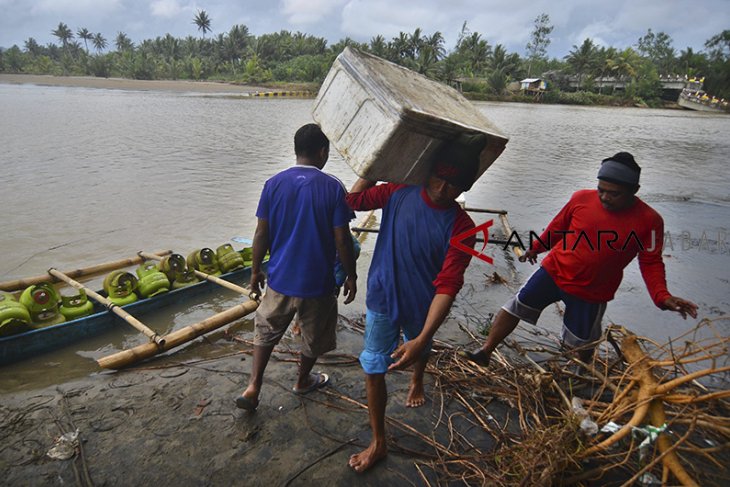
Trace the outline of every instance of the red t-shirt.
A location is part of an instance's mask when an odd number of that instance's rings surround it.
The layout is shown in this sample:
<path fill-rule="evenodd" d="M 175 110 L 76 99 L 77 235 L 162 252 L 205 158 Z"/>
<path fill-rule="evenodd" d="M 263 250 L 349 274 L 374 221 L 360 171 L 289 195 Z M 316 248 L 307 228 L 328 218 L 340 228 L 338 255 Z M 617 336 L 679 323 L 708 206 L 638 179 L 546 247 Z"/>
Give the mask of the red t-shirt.
<path fill-rule="evenodd" d="M 537 252 L 550 251 L 541 264 L 563 291 L 590 302 L 607 302 L 613 299 L 623 277 L 623 270 L 637 255 L 642 276 L 652 299 L 658 307 L 663 308 L 663 301 L 671 296 L 667 289 L 662 252 L 664 233 L 663 220 L 657 212 L 637 197 L 632 207 L 619 211 L 609 211 L 603 208 L 596 190 L 582 190 L 575 192 L 569 201 L 550 223 L 539 239 L 533 241 L 531 249 Z"/>

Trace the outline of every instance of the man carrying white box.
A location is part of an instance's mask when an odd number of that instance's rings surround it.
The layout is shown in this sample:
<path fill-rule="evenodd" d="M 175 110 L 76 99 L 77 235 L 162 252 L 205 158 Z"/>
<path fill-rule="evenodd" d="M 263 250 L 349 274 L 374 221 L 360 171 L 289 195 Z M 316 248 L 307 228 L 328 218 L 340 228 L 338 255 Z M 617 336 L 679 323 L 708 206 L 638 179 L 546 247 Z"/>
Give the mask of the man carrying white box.
<path fill-rule="evenodd" d="M 456 295 L 463 285 L 463 275 L 471 259 L 470 255 L 450 246 L 450 238 L 475 228 L 474 222 L 454 200 L 463 192 L 470 189 L 478 174 L 479 156 L 486 144 L 486 136 L 462 136 L 448 143 L 437 152 L 429 179 L 423 187 L 389 183 L 381 185 L 361 178 L 354 185 L 346 200 L 353 209 L 359 211 L 383 208 L 382 221 L 369 272 L 366 299 L 367 312 L 364 349 L 360 356 L 360 362 L 366 374 L 366 384 L 372 439 L 368 448 L 350 458 L 349 465 L 358 472 L 364 471 L 386 456 L 385 415 L 387 396 L 385 373 L 414 365 L 406 406 L 419 407 L 425 403 L 423 379 L 433 337 L 447 316 Z M 470 237 L 462 243 L 474 247 L 476 237 Z M 398 347 L 401 331 L 404 336 L 404 344 Z"/>

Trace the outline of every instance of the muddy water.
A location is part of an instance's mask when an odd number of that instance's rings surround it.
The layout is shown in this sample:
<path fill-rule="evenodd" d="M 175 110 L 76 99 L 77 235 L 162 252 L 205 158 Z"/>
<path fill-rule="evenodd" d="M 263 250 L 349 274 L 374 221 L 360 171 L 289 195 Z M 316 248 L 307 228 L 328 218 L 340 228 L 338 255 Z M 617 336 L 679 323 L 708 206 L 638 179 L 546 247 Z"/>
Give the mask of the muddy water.
<path fill-rule="evenodd" d="M 0 234 L 0 280 L 39 274 L 51 266 L 68 269 L 133 255 L 138 250 L 173 249 L 183 255 L 196 248 L 218 246 L 234 236 L 252 236 L 255 208 L 264 180 L 293 162 L 293 132 L 311 119 L 312 100 L 245 99 L 180 93 L 117 91 L 74 88 L 0 85 L 0 144 L 2 151 L 0 206 L 3 210 L 3 230 Z M 715 318 L 730 311 L 729 174 L 726 161 L 730 150 L 730 117 L 681 111 L 477 103 L 478 107 L 511 138 L 505 152 L 466 197 L 468 206 L 508 209 L 512 225 L 524 234 L 541 230 L 575 190 L 595 186 L 595 171 L 601 159 L 621 150 L 633 152 L 643 168 L 641 196 L 664 216 L 668 239 L 665 251 L 670 292 L 697 301 L 703 317 Z M 0 389 L 8 391 L 52 384 L 98 371 L 94 358 L 143 342 L 143 336 L 123 328 L 92 340 L 3 369 Z M 487 319 L 533 270 L 493 247 L 494 266 L 475 260 L 453 314 L 474 325 Z M 652 306 L 635 263 L 631 264 L 606 317 L 659 340 L 682 334 L 692 324 Z M 175 307 L 147 318 L 148 324 L 161 332 L 188 325 L 238 302 L 239 298 L 222 290 L 206 299 Z M 365 277 L 375 238 L 367 239 L 360 262 L 361 294 L 356 302 L 340 311 L 353 317 L 364 310 Z M 334 150 L 326 169 L 350 185 L 356 177 Z M 548 312 L 540 325 L 557 332 L 559 316 Z M 488 284 L 486 277 L 496 272 L 508 279 L 509 286 Z M 728 321 L 719 321 L 720 333 L 729 334 Z M 479 213 L 473 216 L 478 224 L 489 218 Z"/>

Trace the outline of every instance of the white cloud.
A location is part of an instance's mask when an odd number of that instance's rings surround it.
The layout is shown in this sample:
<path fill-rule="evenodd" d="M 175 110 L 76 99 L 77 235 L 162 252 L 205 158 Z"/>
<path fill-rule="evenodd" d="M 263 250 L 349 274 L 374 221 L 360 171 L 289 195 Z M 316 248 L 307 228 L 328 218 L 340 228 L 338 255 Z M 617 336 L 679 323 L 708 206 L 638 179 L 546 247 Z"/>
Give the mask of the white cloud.
<path fill-rule="evenodd" d="M 604 22 L 596 22 L 585 26 L 584 28 L 568 39 L 574 46 L 580 46 L 586 38 L 591 39 L 593 43 L 599 46 L 608 47 L 612 44 L 606 40 L 606 34 L 611 35 L 615 30 L 612 26 Z"/>
<path fill-rule="evenodd" d="M 192 21 L 197 9 L 205 10 L 211 18 L 214 32 L 227 32 L 234 23 L 244 23 L 256 36 L 284 29 L 298 30 L 336 42 L 348 36 L 362 43 L 381 33 L 388 40 L 402 32 L 411 33 L 419 26 L 425 35 L 440 31 L 445 38 L 447 50 L 454 47 L 463 22 L 467 21 L 470 31 L 477 32 L 493 46 L 501 42 L 511 52 L 523 54 L 536 17 L 544 11 L 554 26 L 548 51 L 551 56 L 562 57 L 589 36 L 598 44 L 622 49 L 632 45 L 650 28 L 655 32 L 664 31 L 672 37 L 677 50 L 691 46 L 700 51 L 705 41 L 730 26 L 729 0 L 578 0 L 533 0 L 529 2 L 508 2 L 500 0 L 247 0 L 80 0 L 0 0 L 0 47 L 9 47 L 32 36 L 40 43 L 56 42 L 50 32 L 62 21 L 74 30 L 85 27 L 111 38 L 118 31 L 126 32 L 137 42 L 167 33 L 179 37 L 198 33 Z"/>
<path fill-rule="evenodd" d="M 55 15 L 71 15 L 82 14 L 90 12 L 110 12 L 115 10 L 121 6 L 121 0 L 41 0 L 32 3 L 29 10 L 31 14 L 41 16 L 50 14 Z"/>
<path fill-rule="evenodd" d="M 341 27 L 344 35 L 367 41 L 376 34 L 381 34 L 388 40 L 402 32 L 412 33 L 419 26 L 425 34 L 430 34 L 438 30 L 445 34 L 442 27 L 446 18 L 444 9 L 437 6 L 432 5 L 433 1 L 409 2 L 393 2 L 385 0 L 366 1 L 362 0 L 350 0 L 342 10 Z"/>
<path fill-rule="evenodd" d="M 345 3 L 346 0 L 282 0 L 282 11 L 287 18 L 288 22 L 294 25 L 308 25 L 320 22 Z"/>
<path fill-rule="evenodd" d="M 150 11 L 153 16 L 167 18 L 172 18 L 176 16 L 183 11 L 183 7 L 179 3 L 177 0 L 154 0 L 150 5 Z"/>

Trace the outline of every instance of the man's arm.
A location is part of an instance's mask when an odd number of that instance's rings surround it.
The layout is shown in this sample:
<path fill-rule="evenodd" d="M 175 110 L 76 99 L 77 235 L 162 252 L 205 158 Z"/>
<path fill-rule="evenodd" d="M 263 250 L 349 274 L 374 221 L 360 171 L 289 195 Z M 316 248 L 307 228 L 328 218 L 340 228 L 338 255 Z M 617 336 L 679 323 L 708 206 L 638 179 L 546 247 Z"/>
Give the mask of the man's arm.
<path fill-rule="evenodd" d="M 335 242 L 340 261 L 347 275 L 347 277 L 343 286 L 345 299 L 344 304 L 348 304 L 354 300 L 357 291 L 356 282 L 357 278 L 356 271 L 356 261 L 354 253 L 354 249 L 352 239 L 348 225 L 338 227 L 334 228 Z"/>
<path fill-rule="evenodd" d="M 638 258 L 641 273 L 648 290 L 656 306 L 662 309 L 667 309 L 681 314 L 685 320 L 688 315 L 696 319 L 698 306 L 692 302 L 670 294 L 667 288 L 665 268 L 662 255 L 664 231 L 663 221 L 659 215 L 652 226 L 650 242 L 643 242 L 643 248 L 639 251 Z"/>
<path fill-rule="evenodd" d="M 251 292 L 259 296 L 265 284 L 266 277 L 265 273 L 261 270 L 261 265 L 266 254 L 270 249 L 270 240 L 268 220 L 260 218 L 259 217 L 253 240 L 252 261 L 251 278 L 250 282 Z"/>
<path fill-rule="evenodd" d="M 372 181 L 362 178 L 357 178 L 359 179 L 355 182 L 350 190 L 350 193 L 359 193 L 364 191 L 375 185 L 377 181 Z"/>
<path fill-rule="evenodd" d="M 389 183 L 376 186 L 376 182 L 361 178 L 359 178 L 354 184 L 351 190 L 347 195 L 346 200 L 351 209 L 358 211 L 364 211 L 383 208 L 386 204 L 393 193 L 399 189 L 407 185 Z"/>
<path fill-rule="evenodd" d="M 424 350 L 446 318 L 454 301 L 454 297 L 446 294 L 436 294 L 431 303 L 422 332 L 416 338 L 405 343 L 395 350 L 391 357 L 397 361 L 389 366 L 388 370 L 402 370 L 418 360 L 422 355 Z"/>

